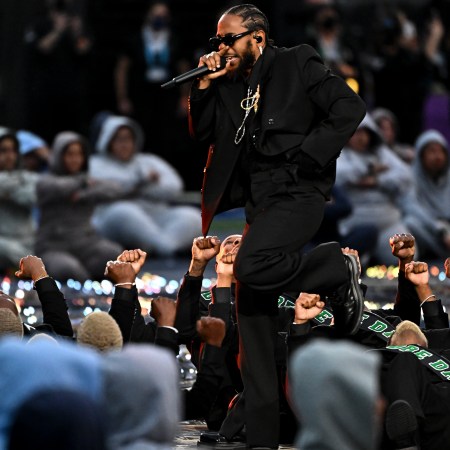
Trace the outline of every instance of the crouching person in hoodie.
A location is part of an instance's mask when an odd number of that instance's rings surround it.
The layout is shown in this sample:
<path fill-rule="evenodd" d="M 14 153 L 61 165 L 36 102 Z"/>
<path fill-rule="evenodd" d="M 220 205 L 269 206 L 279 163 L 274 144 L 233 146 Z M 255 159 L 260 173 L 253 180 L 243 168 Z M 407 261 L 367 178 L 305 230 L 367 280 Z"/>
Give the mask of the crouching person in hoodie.
<path fill-rule="evenodd" d="M 102 238 L 96 233 L 90 222 L 95 208 L 99 203 L 111 201 L 122 195 L 122 189 L 116 182 L 93 180 L 87 176 L 87 171 L 89 150 L 87 142 L 81 135 L 71 132 L 64 132 L 57 135 L 53 144 L 50 165 L 50 173 L 42 177 L 37 186 L 38 198 L 38 205 L 40 209 L 40 224 L 37 232 L 36 249 L 54 278 L 61 281 L 71 278 L 83 281 L 87 279 L 103 279 L 104 268 L 107 261 L 115 258 L 122 250 L 119 244 Z"/>

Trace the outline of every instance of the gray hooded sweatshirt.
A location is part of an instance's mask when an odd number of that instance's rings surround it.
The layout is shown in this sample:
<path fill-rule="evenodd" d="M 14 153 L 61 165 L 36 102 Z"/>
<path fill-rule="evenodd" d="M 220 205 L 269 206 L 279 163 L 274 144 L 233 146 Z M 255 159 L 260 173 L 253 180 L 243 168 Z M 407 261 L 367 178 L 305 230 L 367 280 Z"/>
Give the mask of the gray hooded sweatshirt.
<path fill-rule="evenodd" d="M 435 234 L 442 230 L 444 224 L 439 221 L 450 222 L 450 183 L 449 146 L 444 136 L 439 132 L 435 130 L 428 130 L 421 134 L 417 139 L 415 144 L 416 150 L 416 156 L 413 166 L 415 185 L 409 196 L 408 200 L 405 204 L 405 209 L 408 214 L 413 216 L 418 225 L 423 226 L 427 233 Z M 422 163 L 421 156 L 426 146 L 432 142 L 438 142 L 447 152 L 447 170 L 437 180 L 433 180 L 424 169 Z"/>
<path fill-rule="evenodd" d="M 376 417 L 376 402 L 379 396 L 378 370 L 380 363 L 379 355 L 373 352 L 367 352 L 362 346 L 349 342 L 335 342 L 318 340 L 299 349 L 292 357 L 289 368 L 290 394 L 294 410 L 301 423 L 301 429 L 296 441 L 296 446 L 302 450 L 376 450 L 379 433 L 380 418 Z"/>
<path fill-rule="evenodd" d="M 110 181 L 101 181 L 95 182 L 89 179 L 87 173 L 87 167 L 89 154 L 88 145 L 84 137 L 76 133 L 67 131 L 58 134 L 54 141 L 49 165 L 50 173 L 42 177 L 37 186 L 38 196 L 38 203 L 40 210 L 40 225 L 37 233 L 36 250 L 40 253 L 57 248 L 63 251 L 65 242 L 71 245 L 76 242 L 80 245 L 89 245 L 89 239 L 99 239 L 90 223 L 91 217 L 96 206 L 100 203 L 109 202 L 121 197 L 124 191 L 118 184 Z M 68 175 L 63 166 L 63 154 L 68 145 L 75 142 L 81 143 L 86 159 L 85 165 L 80 173 L 75 175 Z"/>
<path fill-rule="evenodd" d="M 103 367 L 104 383 L 104 402 L 107 419 L 108 450 L 172 450 L 180 418 L 180 393 L 178 385 L 178 379 L 179 371 L 174 356 L 167 350 L 150 345 L 129 345 L 120 352 L 112 352 L 105 355 Z"/>
<path fill-rule="evenodd" d="M 36 184 L 39 178 L 38 174 L 20 169 L 19 164 L 20 158 L 18 150 L 18 165 L 14 170 L 8 171 L 4 170 L 0 172 L 0 256 L 6 252 L 6 258 L 12 257 L 11 264 L 17 264 L 20 258 L 33 251 L 34 235 L 34 224 L 32 216 L 32 210 L 36 203 Z M 11 137 L 17 141 L 15 135 L 11 130 L 4 128 L 0 128 L 0 140 L 7 137 Z M 6 240 L 4 249 L 2 243 L 2 238 Z M 13 251 L 12 246 L 16 247 L 17 252 Z"/>
<path fill-rule="evenodd" d="M 337 170 L 336 183 L 344 189 L 353 205 L 353 211 L 351 216 L 342 222 L 342 227 L 348 231 L 354 225 L 370 222 L 376 225 L 380 230 L 393 225 L 401 220 L 401 213 L 397 203 L 412 186 L 412 176 L 410 167 L 397 156 L 383 142 L 378 129 L 371 117 L 367 114 L 357 129 L 365 128 L 370 132 L 371 142 L 369 149 L 363 152 L 355 151 L 346 145 L 337 161 Z M 370 174 L 371 168 L 373 164 L 381 164 L 387 166 L 387 170 L 377 175 L 377 185 L 369 188 L 363 188 L 357 185 L 361 178 Z"/>
<path fill-rule="evenodd" d="M 140 126 L 134 121 L 126 117 L 118 116 L 110 116 L 105 121 L 101 129 L 96 145 L 96 153 L 91 157 L 90 166 L 90 173 L 93 178 L 117 181 L 125 189 L 133 193 L 133 198 L 147 200 L 154 202 L 164 202 L 176 198 L 183 189 L 183 181 L 174 168 L 161 158 L 153 154 L 142 154 L 143 136 Z M 124 126 L 129 127 L 135 134 L 135 155 L 128 161 L 120 161 L 109 152 L 109 144 L 119 128 Z M 158 176 L 154 178 L 149 177 L 151 172 Z"/>

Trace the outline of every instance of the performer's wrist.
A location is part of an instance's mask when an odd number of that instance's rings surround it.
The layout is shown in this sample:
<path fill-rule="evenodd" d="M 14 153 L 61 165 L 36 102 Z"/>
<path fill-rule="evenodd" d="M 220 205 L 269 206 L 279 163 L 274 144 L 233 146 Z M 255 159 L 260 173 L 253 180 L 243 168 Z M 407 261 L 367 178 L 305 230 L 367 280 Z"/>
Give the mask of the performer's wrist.
<path fill-rule="evenodd" d="M 209 88 L 210 84 L 211 84 L 211 80 L 205 77 L 201 77 L 203 78 L 198 78 L 198 89 L 202 90 L 205 89 Z"/>
<path fill-rule="evenodd" d="M 207 263 L 203 262 L 193 259 L 191 262 L 188 272 L 188 275 L 196 277 L 203 276 Z"/>

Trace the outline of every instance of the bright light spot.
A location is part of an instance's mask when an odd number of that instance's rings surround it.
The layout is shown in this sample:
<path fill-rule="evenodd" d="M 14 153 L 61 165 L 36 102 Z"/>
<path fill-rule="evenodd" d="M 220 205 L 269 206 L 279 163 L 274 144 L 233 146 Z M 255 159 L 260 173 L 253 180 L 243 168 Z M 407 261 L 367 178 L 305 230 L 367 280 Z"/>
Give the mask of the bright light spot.
<path fill-rule="evenodd" d="M 15 293 L 14 296 L 19 299 L 24 299 L 25 295 L 24 291 L 22 289 L 18 289 Z"/>
<path fill-rule="evenodd" d="M 136 288 L 139 290 L 144 289 L 144 281 L 142 279 L 138 278 L 135 279 L 136 284 Z"/>
<path fill-rule="evenodd" d="M 93 309 L 90 307 L 86 307 L 83 312 L 84 316 L 86 316 L 93 312 Z"/>
<path fill-rule="evenodd" d="M 108 280 L 104 280 L 101 282 L 101 286 L 104 294 L 108 295 L 111 294 L 113 288 L 113 284 L 109 281 Z"/>
<path fill-rule="evenodd" d="M 9 293 L 11 285 L 9 281 L 5 281 L 8 279 L 4 278 L 3 282 L 0 285 L 1 290 L 6 294 L 9 295 Z"/>
<path fill-rule="evenodd" d="M 375 266 L 367 268 L 366 273 L 369 279 L 370 278 L 382 279 L 385 278 L 390 279 L 390 280 L 398 277 L 398 267 L 394 266 L 392 266 L 386 267 L 385 265 L 381 265 L 379 266 Z"/>
<path fill-rule="evenodd" d="M 437 277 L 439 276 L 440 271 L 438 267 L 436 266 L 431 266 L 431 268 L 429 268 L 429 271 L 432 276 Z"/>
<path fill-rule="evenodd" d="M 169 284 L 168 286 L 166 286 L 165 290 L 167 294 L 173 294 L 175 292 L 175 288 L 174 290 Z"/>
<path fill-rule="evenodd" d="M 388 303 L 384 305 L 383 304 L 382 309 L 393 309 L 394 307 L 394 303 Z"/>
<path fill-rule="evenodd" d="M 359 84 L 357 80 L 353 78 L 346 78 L 346 80 L 345 80 L 348 86 L 357 94 L 359 93 Z"/>
<path fill-rule="evenodd" d="M 210 279 L 206 278 L 204 279 L 203 279 L 202 283 L 202 287 L 205 289 L 209 289 L 211 287 L 211 283 L 212 284 Z"/>

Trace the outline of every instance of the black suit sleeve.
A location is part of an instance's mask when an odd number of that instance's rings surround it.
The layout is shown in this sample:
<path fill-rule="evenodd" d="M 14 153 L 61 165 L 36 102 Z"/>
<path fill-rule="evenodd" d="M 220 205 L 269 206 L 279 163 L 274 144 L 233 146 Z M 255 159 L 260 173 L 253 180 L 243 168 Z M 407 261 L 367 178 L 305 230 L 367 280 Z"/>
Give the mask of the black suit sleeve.
<path fill-rule="evenodd" d="M 185 401 L 185 415 L 184 420 L 193 419 L 204 419 L 209 412 L 216 398 L 224 376 L 224 372 L 226 347 L 219 348 L 209 345 L 205 345 L 203 351 L 201 364 L 198 372 L 196 381 L 190 391 L 184 391 Z"/>
<path fill-rule="evenodd" d="M 137 297 L 137 289 L 133 285 L 131 289 L 127 289 L 120 287 L 116 287 L 109 314 L 113 317 L 118 324 L 121 331 L 124 343 L 130 342 L 131 331 L 135 317 L 140 313 L 140 306 Z"/>
<path fill-rule="evenodd" d="M 159 346 L 164 347 L 170 351 L 176 356 L 177 356 L 179 352 L 178 337 L 177 332 L 171 328 L 165 327 L 158 327 L 157 325 L 156 329 L 155 344 Z M 149 323 L 145 326 L 148 327 L 153 324 Z"/>
<path fill-rule="evenodd" d="M 302 346 L 308 342 L 311 338 L 311 330 L 312 328 L 310 322 L 306 322 L 305 324 L 291 324 L 289 332 L 287 339 L 287 343 L 288 361 L 293 353 Z"/>
<path fill-rule="evenodd" d="M 429 302 L 425 302 L 422 306 L 423 315 L 426 329 L 438 329 L 449 328 L 449 320 L 448 315 L 443 309 L 442 305 L 441 300 L 437 299 L 439 300 Z"/>
<path fill-rule="evenodd" d="M 180 344 L 189 344 L 196 335 L 196 322 L 199 318 L 199 302 L 203 278 L 204 277 L 193 277 L 186 274 L 178 293 L 177 300 L 177 311 L 175 325 L 179 333 L 178 338 Z"/>
<path fill-rule="evenodd" d="M 398 287 L 395 305 L 394 306 L 394 313 L 399 316 L 403 320 L 409 320 L 420 326 L 420 317 L 421 313 L 420 308 L 420 301 L 413 283 L 406 279 L 405 272 L 399 271 L 398 280 Z"/>
<path fill-rule="evenodd" d="M 200 141 L 211 141 L 215 126 L 215 119 L 216 97 L 214 96 L 216 88 L 213 81 L 208 89 L 200 90 L 197 86 L 197 82 L 194 82 L 191 88 L 189 100 L 189 128 L 191 136 Z"/>
<path fill-rule="evenodd" d="M 331 73 L 330 69 L 324 65 L 323 61 L 314 49 L 307 45 L 302 45 L 297 48 L 296 56 L 301 80 L 311 100 L 324 114 L 324 119 L 313 128 L 305 138 L 301 146 L 301 151 L 314 160 L 320 168 L 324 168 L 336 160 L 341 150 L 355 131 L 366 114 L 366 106 L 362 99 L 347 85 L 343 79 Z"/>
<path fill-rule="evenodd" d="M 73 330 L 68 313 L 68 308 L 64 296 L 57 286 L 56 282 L 52 278 L 48 277 L 40 280 L 35 283 L 35 287 L 42 306 L 43 318 L 44 323 L 49 324 L 53 329 L 57 335 L 73 338 Z"/>
<path fill-rule="evenodd" d="M 209 316 L 219 318 L 224 321 L 227 328 L 229 327 L 232 322 L 231 313 L 231 288 L 223 287 L 219 288 L 214 286 L 211 290 L 212 296 L 212 301 L 209 305 Z"/>

